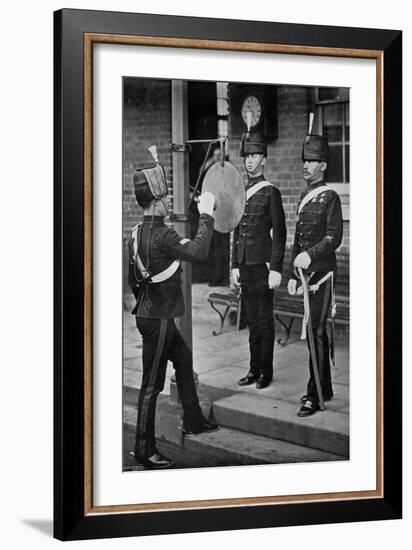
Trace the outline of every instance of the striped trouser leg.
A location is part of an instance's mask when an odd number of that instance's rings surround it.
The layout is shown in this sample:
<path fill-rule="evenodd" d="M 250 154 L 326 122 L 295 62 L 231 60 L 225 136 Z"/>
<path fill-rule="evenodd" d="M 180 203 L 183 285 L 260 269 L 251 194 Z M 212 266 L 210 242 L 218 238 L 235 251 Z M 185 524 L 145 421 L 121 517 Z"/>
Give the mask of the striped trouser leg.
<path fill-rule="evenodd" d="M 192 352 L 186 343 L 176 326 L 174 321 L 170 321 L 170 332 L 171 338 L 168 347 L 168 359 L 172 361 L 176 377 L 176 382 L 183 409 L 183 414 L 184 428 L 190 430 L 196 430 L 202 426 L 204 419 L 199 403 L 194 381 Z"/>
<path fill-rule="evenodd" d="M 331 376 L 329 356 L 329 343 L 327 331 L 327 319 L 331 301 L 331 288 L 330 279 L 320 286 L 319 290 L 310 296 L 310 303 L 312 328 L 315 346 L 315 350 L 322 392 L 324 397 L 330 397 L 333 393 L 331 381 Z M 311 357 L 309 362 L 310 374 L 310 378 L 308 384 L 307 393 L 311 401 L 318 403 L 318 398 Z"/>
<path fill-rule="evenodd" d="M 167 340 L 168 320 L 158 319 L 146 319 L 136 318 L 136 324 L 143 338 L 143 373 L 142 382 L 139 395 L 135 447 L 135 458 L 138 460 L 144 460 L 156 452 L 155 431 L 155 417 L 157 397 L 163 389 L 164 385 L 167 363 Z"/>

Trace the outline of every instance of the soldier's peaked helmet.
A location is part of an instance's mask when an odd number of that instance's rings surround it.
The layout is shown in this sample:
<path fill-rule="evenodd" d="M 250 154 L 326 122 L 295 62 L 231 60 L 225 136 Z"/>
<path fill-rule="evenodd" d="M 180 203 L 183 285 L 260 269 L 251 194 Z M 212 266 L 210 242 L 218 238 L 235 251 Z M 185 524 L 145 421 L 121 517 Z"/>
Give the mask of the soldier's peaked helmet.
<path fill-rule="evenodd" d="M 326 136 L 312 134 L 308 134 L 305 138 L 303 143 L 302 152 L 302 161 L 309 161 L 314 160 L 319 162 L 323 161 L 327 162 L 329 155 L 329 149 L 328 140 Z"/>
<path fill-rule="evenodd" d="M 248 154 L 262 154 L 267 158 L 267 146 L 266 141 L 260 133 L 254 132 L 255 133 L 243 134 L 240 146 L 240 156 L 244 157 Z"/>
<path fill-rule="evenodd" d="M 140 206 L 144 208 L 148 206 L 152 200 L 161 198 L 167 195 L 167 183 L 164 169 L 160 164 L 156 164 L 155 166 L 137 169 L 134 175 L 134 189 L 136 200 Z"/>

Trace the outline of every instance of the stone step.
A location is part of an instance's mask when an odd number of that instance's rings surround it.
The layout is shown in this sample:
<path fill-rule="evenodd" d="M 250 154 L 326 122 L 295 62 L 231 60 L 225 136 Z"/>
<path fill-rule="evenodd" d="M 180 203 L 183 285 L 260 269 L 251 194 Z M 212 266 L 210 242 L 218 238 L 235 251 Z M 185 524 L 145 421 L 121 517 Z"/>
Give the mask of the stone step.
<path fill-rule="evenodd" d="M 180 407 L 170 404 L 167 399 L 159 399 L 156 417 L 156 435 L 159 442 L 166 442 L 181 448 L 184 453 L 189 453 L 188 458 L 192 455 L 199 457 L 197 466 L 226 465 L 249 465 L 330 461 L 343 460 L 342 456 L 316 449 L 254 434 L 223 426 L 216 432 L 200 434 L 193 437 L 184 437 L 181 430 L 181 412 Z M 136 407 L 126 404 L 124 411 L 125 429 L 134 434 L 136 415 Z M 124 449 L 126 458 L 132 449 L 133 443 L 130 439 L 129 448 Z"/>
<path fill-rule="evenodd" d="M 297 417 L 297 404 L 277 399 L 274 405 L 274 400 L 258 396 L 244 394 L 236 394 L 216 400 L 213 404 L 213 413 L 217 422 L 223 426 L 262 436 L 328 452 L 345 458 L 349 458 L 349 414 L 332 410 L 319 411 L 315 415 L 305 418 Z"/>
<path fill-rule="evenodd" d="M 200 434 L 192 438 L 184 438 L 184 448 L 188 451 L 204 454 L 209 454 L 222 460 L 226 460 L 233 465 L 273 464 L 307 462 L 314 462 L 338 460 L 342 460 L 342 457 L 331 453 L 298 445 L 281 440 L 277 440 L 234 429 L 222 427 L 216 432 L 205 434 Z"/>

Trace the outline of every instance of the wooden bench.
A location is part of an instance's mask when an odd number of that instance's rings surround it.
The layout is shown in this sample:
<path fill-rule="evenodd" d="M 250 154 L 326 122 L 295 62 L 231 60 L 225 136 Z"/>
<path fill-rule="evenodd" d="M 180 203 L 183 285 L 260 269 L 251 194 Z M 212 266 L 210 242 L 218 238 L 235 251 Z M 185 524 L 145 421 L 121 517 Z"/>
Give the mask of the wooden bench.
<path fill-rule="evenodd" d="M 289 340 L 291 331 L 293 327 L 294 320 L 298 318 L 303 319 L 303 301 L 302 296 L 290 296 L 288 293 L 286 288 L 280 288 L 275 292 L 274 305 L 274 313 L 276 320 L 284 327 L 286 334 L 285 339 L 279 338 L 278 337 L 277 342 L 282 345 L 286 345 Z M 338 325 L 349 326 L 349 298 L 341 295 L 335 295 L 336 307 L 336 314 L 334 320 L 335 324 Z M 290 320 L 288 322 L 284 321 L 281 317 L 286 317 Z M 328 321 L 331 322 L 331 318 L 329 317 Z"/>
<path fill-rule="evenodd" d="M 276 339 L 279 344 L 284 345 L 288 343 L 295 319 L 302 319 L 304 311 L 303 300 L 302 296 L 289 296 L 287 289 L 287 285 L 289 276 L 290 254 L 290 250 L 285 252 L 284 269 L 281 287 L 274 292 L 274 311 L 275 319 L 284 327 L 286 334 L 285 339 L 280 338 Z M 349 289 L 349 260 L 348 256 L 339 255 L 337 261 L 338 265 L 335 291 L 336 313 L 334 320 L 336 325 L 348 326 L 350 314 Z M 285 321 L 281 318 L 287 317 L 289 321 Z M 331 322 L 330 316 L 328 321 Z"/>
<path fill-rule="evenodd" d="M 213 310 L 218 314 L 220 321 L 220 327 L 218 331 L 213 331 L 213 335 L 216 336 L 220 334 L 223 330 L 225 321 L 228 314 L 231 310 L 236 312 L 236 329 L 239 331 L 241 315 L 241 294 L 240 289 L 232 288 L 228 293 L 211 293 L 208 297 L 208 301 Z M 222 313 L 216 306 L 223 306 L 224 310 Z"/>
<path fill-rule="evenodd" d="M 274 311 L 275 319 L 282 325 L 285 330 L 286 335 L 284 339 L 278 337 L 277 342 L 282 345 L 286 345 L 288 343 L 295 319 L 299 318 L 303 319 L 303 300 L 302 296 L 290 296 L 287 291 L 287 284 L 289 275 L 288 271 L 290 259 L 290 250 L 285 253 L 284 270 L 281 287 L 274 292 Z M 349 292 L 349 259 L 345 256 L 338 256 L 338 273 L 335 292 L 336 308 L 336 314 L 334 320 L 336 325 L 348 326 L 350 313 Z M 239 330 L 241 319 L 241 294 L 239 289 L 231 289 L 226 293 L 211 293 L 208 297 L 208 301 L 213 310 L 217 312 L 220 320 L 220 327 L 218 331 L 213 331 L 213 335 L 218 336 L 223 330 L 225 321 L 229 313 L 232 311 L 236 314 L 236 328 Z M 222 306 L 224 310 L 220 311 L 217 306 Z M 283 320 L 286 317 L 288 321 Z"/>

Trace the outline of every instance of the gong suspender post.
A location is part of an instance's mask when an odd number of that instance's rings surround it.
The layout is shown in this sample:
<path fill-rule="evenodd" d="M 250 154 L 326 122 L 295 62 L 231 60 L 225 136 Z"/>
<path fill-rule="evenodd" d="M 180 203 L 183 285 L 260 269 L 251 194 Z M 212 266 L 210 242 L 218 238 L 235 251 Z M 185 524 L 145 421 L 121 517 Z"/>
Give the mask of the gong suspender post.
<path fill-rule="evenodd" d="M 187 216 L 187 207 L 189 200 L 189 161 L 186 149 L 173 149 L 172 161 L 173 177 L 173 200 L 174 210 L 180 217 L 174 221 L 175 231 L 184 238 L 190 238 L 190 222 Z M 177 80 L 172 80 L 172 139 L 174 143 L 185 143 L 188 136 L 188 85 L 187 81 Z M 177 320 L 178 327 L 187 345 L 192 349 L 192 296 L 191 292 L 192 282 L 192 268 L 190 262 L 184 262 L 182 274 L 182 289 L 184 297 L 185 307 L 185 314 Z"/>
<path fill-rule="evenodd" d="M 323 400 L 323 396 L 320 381 L 317 360 L 312 328 L 312 321 L 311 316 L 310 305 L 309 286 L 307 277 L 304 274 L 302 269 L 298 267 L 298 272 L 302 283 L 304 300 L 305 310 L 307 313 L 306 317 L 307 319 L 307 336 L 309 344 L 310 355 L 311 357 L 313 370 L 318 397 L 319 405 L 320 410 L 325 410 L 325 405 Z"/>

